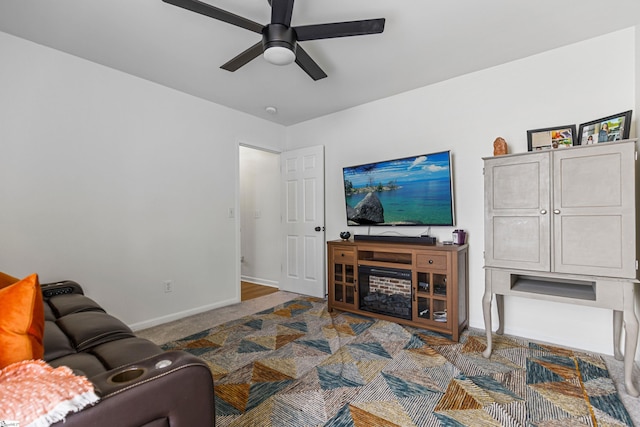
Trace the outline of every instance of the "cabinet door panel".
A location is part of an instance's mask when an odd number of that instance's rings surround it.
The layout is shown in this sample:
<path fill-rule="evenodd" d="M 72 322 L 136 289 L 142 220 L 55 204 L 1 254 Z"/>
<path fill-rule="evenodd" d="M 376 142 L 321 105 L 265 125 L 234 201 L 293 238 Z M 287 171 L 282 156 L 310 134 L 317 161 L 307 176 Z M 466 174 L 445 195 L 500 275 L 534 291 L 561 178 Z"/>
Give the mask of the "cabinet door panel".
<path fill-rule="evenodd" d="M 621 168 L 621 153 L 614 153 L 602 155 L 591 150 L 587 153 L 583 151 L 571 153 L 577 157 L 568 157 L 566 153 L 556 153 L 554 167 L 556 174 L 554 178 L 556 189 L 554 207 L 559 208 L 619 207 L 622 203 Z"/>
<path fill-rule="evenodd" d="M 553 172 L 553 211 L 555 251 L 553 266 L 553 271 L 566 273 L 635 278 L 635 144 L 602 144 L 584 150 L 554 151 Z"/>
<path fill-rule="evenodd" d="M 560 267 L 571 269 L 575 268 L 577 272 L 596 269 L 610 269 L 619 270 L 622 266 L 622 248 L 620 244 L 622 237 L 622 216 L 587 215 L 575 216 L 563 215 L 561 219 L 560 247 L 563 249 L 559 252 L 560 258 Z"/>
<path fill-rule="evenodd" d="M 526 163 L 516 164 L 497 164 L 492 171 L 493 189 L 492 208 L 497 211 L 508 209 L 537 209 L 540 204 L 539 196 L 541 189 L 541 173 L 539 161 L 530 161 Z M 544 157 L 548 157 L 545 153 Z"/>
<path fill-rule="evenodd" d="M 549 213 L 550 197 L 548 182 L 550 171 L 550 152 L 545 152 L 519 156 L 487 159 L 485 166 L 485 260 L 486 266 L 517 268 L 545 271 L 550 270 L 550 217 Z"/>
<path fill-rule="evenodd" d="M 500 217 L 494 217 L 492 222 L 493 234 L 491 243 L 493 247 L 492 256 L 495 263 L 507 263 L 512 266 L 514 262 L 520 263 L 518 268 L 526 268 L 524 264 L 530 264 L 527 268 L 545 268 L 538 265 L 548 265 L 541 258 L 541 253 L 546 252 L 541 250 L 539 243 L 542 238 L 540 218 L 536 216 L 531 217 L 515 216 L 512 217 L 502 216 Z M 531 238 L 539 235 L 539 238 Z"/>

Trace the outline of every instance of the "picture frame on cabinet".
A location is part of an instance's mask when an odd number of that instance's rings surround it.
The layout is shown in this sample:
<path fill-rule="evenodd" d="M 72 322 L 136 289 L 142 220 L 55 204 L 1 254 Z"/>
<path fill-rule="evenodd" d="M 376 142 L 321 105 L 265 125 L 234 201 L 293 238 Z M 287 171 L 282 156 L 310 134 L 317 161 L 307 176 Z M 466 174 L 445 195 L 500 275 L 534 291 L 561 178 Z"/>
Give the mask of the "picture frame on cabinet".
<path fill-rule="evenodd" d="M 528 151 L 536 151 L 569 147 L 577 144 L 576 124 L 572 125 L 568 125 L 537 129 L 527 131 Z"/>
<path fill-rule="evenodd" d="M 629 138 L 632 110 L 623 112 L 581 124 L 579 128 L 579 141 L 578 145 L 586 145 L 609 142 L 623 140 Z"/>

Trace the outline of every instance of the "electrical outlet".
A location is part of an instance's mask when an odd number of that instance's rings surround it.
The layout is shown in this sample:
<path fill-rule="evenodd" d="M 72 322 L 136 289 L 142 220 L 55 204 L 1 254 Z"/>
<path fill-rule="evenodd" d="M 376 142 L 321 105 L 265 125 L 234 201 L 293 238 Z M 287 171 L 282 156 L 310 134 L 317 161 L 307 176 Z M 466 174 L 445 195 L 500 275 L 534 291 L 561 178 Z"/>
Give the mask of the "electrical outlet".
<path fill-rule="evenodd" d="M 169 293 L 173 291 L 173 284 L 171 280 L 167 280 L 163 281 L 163 288 L 165 293 Z"/>

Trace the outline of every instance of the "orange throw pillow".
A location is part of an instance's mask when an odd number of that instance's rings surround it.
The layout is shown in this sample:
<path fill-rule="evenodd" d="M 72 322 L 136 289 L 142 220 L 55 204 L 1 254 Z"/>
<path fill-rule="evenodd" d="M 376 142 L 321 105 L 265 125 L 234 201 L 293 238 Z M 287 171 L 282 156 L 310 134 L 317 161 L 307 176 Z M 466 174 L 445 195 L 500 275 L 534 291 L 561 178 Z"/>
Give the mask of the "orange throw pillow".
<path fill-rule="evenodd" d="M 2 272 L 0 272 L 0 289 L 13 284 L 19 281 L 19 279 L 6 274 Z"/>
<path fill-rule="evenodd" d="M 0 369 L 19 361 L 33 359 L 41 359 L 44 354 L 43 342 L 44 324 L 44 316 L 42 295 L 37 274 L 33 274 L 8 286 L 0 287 L 0 306 L 2 310 L 0 317 Z"/>

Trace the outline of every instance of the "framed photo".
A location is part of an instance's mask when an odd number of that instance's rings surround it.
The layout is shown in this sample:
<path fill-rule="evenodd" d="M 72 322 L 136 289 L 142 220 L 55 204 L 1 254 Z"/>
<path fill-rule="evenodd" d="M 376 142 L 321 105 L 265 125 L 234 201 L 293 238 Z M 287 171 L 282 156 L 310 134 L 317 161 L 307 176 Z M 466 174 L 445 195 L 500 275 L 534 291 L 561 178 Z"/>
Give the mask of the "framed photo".
<path fill-rule="evenodd" d="M 571 147 L 569 146 L 578 145 L 576 139 L 576 125 L 567 125 L 533 130 L 527 131 L 528 147 L 528 151 L 535 151 Z"/>
<path fill-rule="evenodd" d="M 632 111 L 630 110 L 625 112 L 595 120 L 587 123 L 580 124 L 579 131 L 579 140 L 578 145 L 585 145 L 623 140 L 629 138 Z"/>

